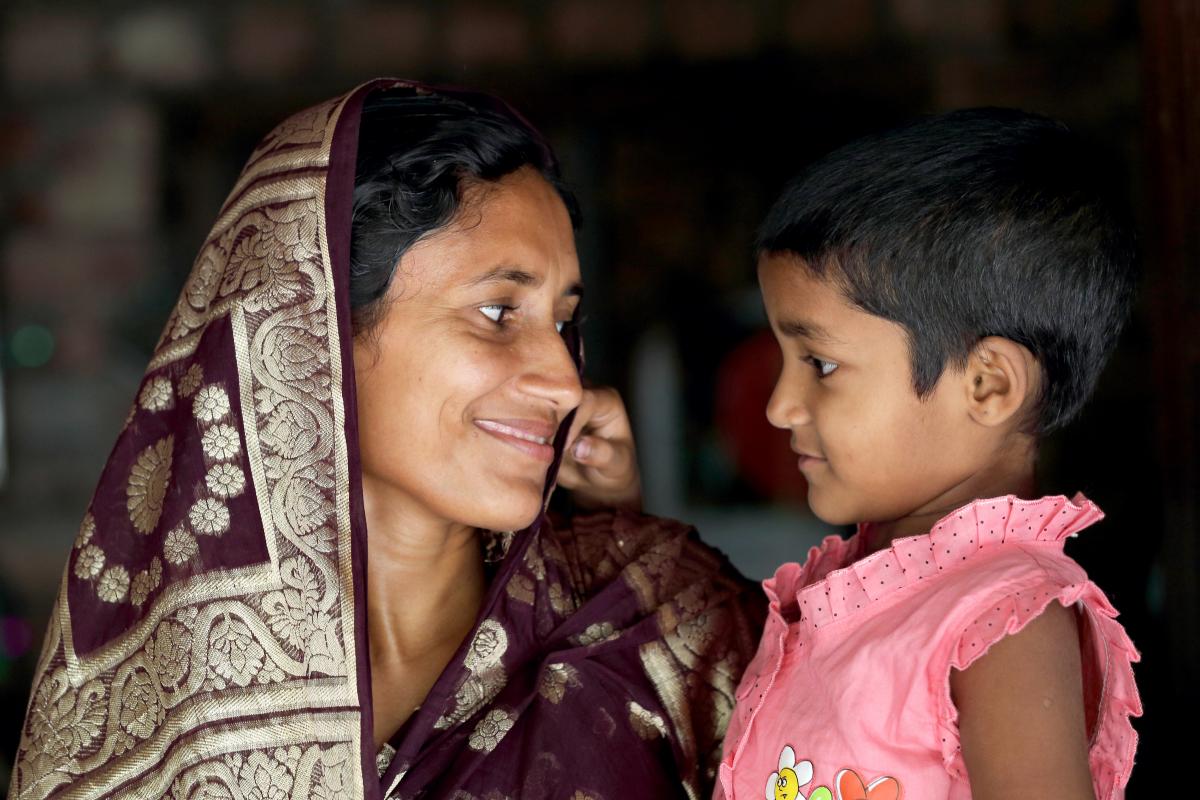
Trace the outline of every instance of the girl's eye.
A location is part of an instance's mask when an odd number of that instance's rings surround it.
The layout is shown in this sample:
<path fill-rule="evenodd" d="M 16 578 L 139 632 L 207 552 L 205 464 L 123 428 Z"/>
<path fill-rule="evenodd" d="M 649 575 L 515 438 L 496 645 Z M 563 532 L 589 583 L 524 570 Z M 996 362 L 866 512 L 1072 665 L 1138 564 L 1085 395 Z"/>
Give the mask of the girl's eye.
<path fill-rule="evenodd" d="M 819 378 L 823 378 L 827 377 L 835 371 L 839 367 L 836 363 L 809 356 L 806 360 L 812 365 L 817 372 Z"/>
<path fill-rule="evenodd" d="M 481 313 L 493 322 L 502 326 L 506 313 L 514 309 L 513 307 L 500 304 L 481 306 L 479 309 Z"/>
<path fill-rule="evenodd" d="M 561 334 L 567 325 L 567 321 L 556 321 L 555 326 L 557 332 Z"/>

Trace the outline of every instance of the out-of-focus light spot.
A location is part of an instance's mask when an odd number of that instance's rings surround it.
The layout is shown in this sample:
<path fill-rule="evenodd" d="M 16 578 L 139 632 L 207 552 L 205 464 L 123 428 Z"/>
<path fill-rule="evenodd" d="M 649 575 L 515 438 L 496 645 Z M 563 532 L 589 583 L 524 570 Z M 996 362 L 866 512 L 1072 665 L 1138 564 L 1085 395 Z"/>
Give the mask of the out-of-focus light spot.
<path fill-rule="evenodd" d="M 32 643 L 31 627 L 26 619 L 19 617 L 5 617 L 0 619 L 0 655 L 10 660 L 16 660 L 23 656 L 29 649 Z"/>
<path fill-rule="evenodd" d="M 10 352 L 15 364 L 22 367 L 40 367 L 49 362 L 55 350 L 55 338 L 52 332 L 44 326 L 33 324 L 18 328 L 11 336 L 9 343 Z"/>

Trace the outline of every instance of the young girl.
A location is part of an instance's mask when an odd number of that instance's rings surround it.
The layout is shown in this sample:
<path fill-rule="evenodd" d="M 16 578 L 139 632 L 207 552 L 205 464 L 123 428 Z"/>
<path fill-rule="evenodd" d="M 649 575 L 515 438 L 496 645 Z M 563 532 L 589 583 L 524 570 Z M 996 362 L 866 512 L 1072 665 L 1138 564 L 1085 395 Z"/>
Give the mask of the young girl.
<path fill-rule="evenodd" d="M 771 608 L 762 642 L 737 691 L 738 704 L 725 742 L 717 795 L 732 800 L 998 798 L 1120 798 L 1128 779 L 1137 740 L 1128 718 L 1142 712 L 1130 664 L 1139 658 L 1103 593 L 1063 550 L 1063 543 L 1104 516 L 1086 497 L 1038 496 L 1034 470 L 1040 437 L 1066 423 L 1086 401 L 1127 314 L 1134 279 L 1131 235 L 1102 193 L 1075 137 L 1055 121 L 1013 111 L 985 109 L 949 113 L 844 147 L 810 168 L 783 192 L 760 231 L 758 273 L 768 315 L 785 363 L 766 413 L 775 426 L 789 431 L 815 514 L 831 524 L 859 523 L 852 538 L 829 537 L 800 564 L 785 564 L 764 584 Z"/>

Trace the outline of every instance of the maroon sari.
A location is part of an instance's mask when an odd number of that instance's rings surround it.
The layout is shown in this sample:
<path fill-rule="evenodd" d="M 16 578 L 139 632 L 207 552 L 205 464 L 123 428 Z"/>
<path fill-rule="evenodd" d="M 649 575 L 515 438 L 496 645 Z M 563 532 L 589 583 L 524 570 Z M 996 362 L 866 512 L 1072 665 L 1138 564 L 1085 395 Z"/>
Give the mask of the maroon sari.
<path fill-rule="evenodd" d="M 382 753 L 375 753 L 366 620 L 366 527 L 362 508 L 348 292 L 350 206 L 361 101 L 367 92 L 399 83 L 377 81 L 285 120 L 254 151 L 198 258 L 155 351 L 133 408 L 102 475 L 68 562 L 35 677 L 11 788 L 13 798 L 246 798 L 567 798 L 708 797 L 738 678 L 755 647 L 763 613 L 758 591 L 682 524 L 638 515 L 605 513 L 552 523 L 545 515 L 517 534 L 488 534 L 501 545 L 480 618 L 423 703 Z"/>

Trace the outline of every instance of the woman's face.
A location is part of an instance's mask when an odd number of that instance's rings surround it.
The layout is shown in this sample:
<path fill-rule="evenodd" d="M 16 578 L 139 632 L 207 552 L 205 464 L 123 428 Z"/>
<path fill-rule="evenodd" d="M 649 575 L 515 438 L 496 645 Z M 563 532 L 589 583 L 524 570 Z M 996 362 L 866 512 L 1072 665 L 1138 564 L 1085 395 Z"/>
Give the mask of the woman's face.
<path fill-rule="evenodd" d="M 560 423 L 581 401 L 580 379 L 560 332 L 580 302 L 580 272 L 569 214 L 557 193 L 534 169 L 526 167 L 496 182 L 470 187 L 454 221 L 412 246 L 402 257 L 385 301 L 387 308 L 375 328 L 355 340 L 359 437 L 366 502 L 383 503 L 430 520 L 493 530 L 515 530 L 529 525 L 540 511 L 545 477 L 554 455 L 553 440 Z"/>

